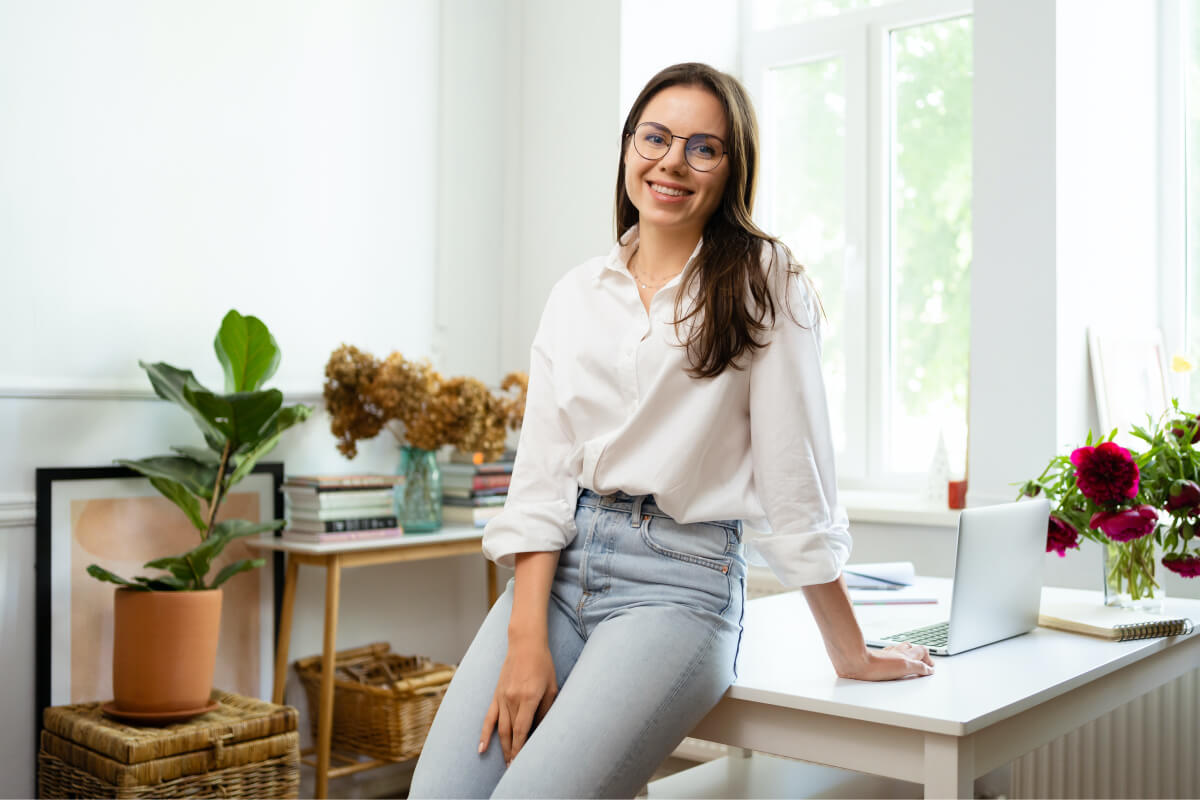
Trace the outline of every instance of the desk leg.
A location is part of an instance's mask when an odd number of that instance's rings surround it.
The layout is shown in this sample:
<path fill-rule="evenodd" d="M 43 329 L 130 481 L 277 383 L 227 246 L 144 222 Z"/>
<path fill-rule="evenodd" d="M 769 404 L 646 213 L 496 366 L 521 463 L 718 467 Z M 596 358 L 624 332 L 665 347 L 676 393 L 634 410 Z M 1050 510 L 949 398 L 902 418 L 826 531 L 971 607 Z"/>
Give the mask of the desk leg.
<path fill-rule="evenodd" d="M 487 590 L 487 606 L 489 611 L 498 599 L 498 581 L 496 564 L 490 560 L 486 560 Z"/>
<path fill-rule="evenodd" d="M 280 613 L 280 625 L 275 656 L 274 679 L 272 702 L 276 704 L 284 704 L 292 621 L 299 562 L 287 555 L 286 574 Z"/>
<path fill-rule="evenodd" d="M 327 564 L 324 632 L 317 743 L 316 741 L 317 758 L 315 798 L 324 798 L 328 797 L 328 776 L 330 765 L 330 752 L 332 735 L 334 674 L 337 620 L 340 586 L 341 558 L 337 555 L 332 555 Z"/>
<path fill-rule="evenodd" d="M 925 737 L 924 758 L 924 797 L 929 798 L 973 798 L 975 769 L 974 744 L 973 739 L 939 734 L 927 733 Z"/>

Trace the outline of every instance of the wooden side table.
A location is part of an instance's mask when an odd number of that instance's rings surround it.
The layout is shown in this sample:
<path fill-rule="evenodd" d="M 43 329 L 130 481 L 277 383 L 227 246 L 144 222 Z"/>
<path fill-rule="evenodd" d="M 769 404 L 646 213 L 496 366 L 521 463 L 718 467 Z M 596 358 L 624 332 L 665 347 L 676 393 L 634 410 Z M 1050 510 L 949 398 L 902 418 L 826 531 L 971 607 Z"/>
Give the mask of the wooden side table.
<path fill-rule="evenodd" d="M 330 767 L 333 708 L 333 682 L 341 572 L 345 568 L 441 558 L 481 552 L 482 529 L 463 526 L 449 526 L 436 533 L 407 535 L 395 540 L 368 540 L 329 544 L 301 544 L 267 536 L 247 541 L 251 547 L 265 551 L 278 551 L 286 554 L 287 561 L 274 673 L 273 702 L 282 704 L 286 682 L 296 586 L 300 564 L 305 564 L 326 569 L 326 578 L 320 707 L 314 710 L 318 715 L 318 734 L 314 749 L 304 751 L 305 756 L 315 751 L 316 760 L 302 762 L 316 769 L 315 797 L 327 798 L 329 778 L 343 776 L 391 763 L 383 760 L 361 761 L 339 758 L 345 764 Z M 486 565 L 488 609 L 498 598 L 496 565 L 487 560 Z"/>

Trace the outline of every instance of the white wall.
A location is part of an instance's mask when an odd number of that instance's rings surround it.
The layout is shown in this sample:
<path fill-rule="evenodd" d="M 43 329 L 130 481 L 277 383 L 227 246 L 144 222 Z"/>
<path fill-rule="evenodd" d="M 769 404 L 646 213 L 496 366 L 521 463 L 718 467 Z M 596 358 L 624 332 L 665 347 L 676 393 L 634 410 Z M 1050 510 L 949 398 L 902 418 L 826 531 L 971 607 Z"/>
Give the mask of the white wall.
<path fill-rule="evenodd" d="M 518 210 L 511 222 L 516 236 L 506 245 L 506 282 L 503 292 L 505 322 L 500 331 L 503 369 L 528 369 L 530 345 L 551 287 L 564 273 L 588 258 L 608 252 L 613 242 L 613 197 L 620 140 L 620 122 L 617 109 L 620 44 L 620 5 L 615 2 L 576 3 L 557 0 L 524 0 L 513 5 L 519 42 L 516 46 L 519 94 L 511 98 L 520 140 L 511 150 L 516 159 L 507 198 Z"/>
<path fill-rule="evenodd" d="M 1080 443 L 1097 426 L 1085 334 L 1090 325 L 1152 328 L 1158 325 L 1157 248 L 1157 206 L 1156 3 L 1019 0 L 975 0 L 974 181 L 974 259 L 972 270 L 970 494 L 973 503 L 998 502 L 1016 494 L 1012 484 L 1037 475 L 1052 456 Z"/>
<path fill-rule="evenodd" d="M 1055 417 L 1058 393 L 1055 352 L 1057 294 L 1056 275 L 1055 136 L 1055 4 L 1039 0 L 976 0 L 974 8 L 973 173 L 973 243 L 969 396 L 970 453 L 968 478 L 972 505 L 1010 500 L 1016 495 L 1011 483 L 1038 474 L 1057 448 Z"/>
<path fill-rule="evenodd" d="M 620 123 L 624 118 L 638 94 L 651 77 L 665 67 L 682 62 L 699 61 L 735 75 L 738 70 L 739 3 L 723 0 L 621 0 Z"/>
<path fill-rule="evenodd" d="M 1159 148 L 1157 74 L 1157 3 L 1130 3 L 1117 0 L 1058 0 L 1056 27 L 1056 154 L 1057 374 L 1061 389 L 1057 411 L 1059 449 L 1081 444 L 1089 428 L 1099 433 L 1085 334 L 1089 326 L 1128 332 L 1159 327 L 1158 276 L 1159 259 L 1157 154 Z"/>
<path fill-rule="evenodd" d="M 509 28 L 515 5 L 509 1 L 445 0 L 439 4 L 441 19 L 439 41 L 437 225 L 434 360 L 449 375 L 471 375 L 491 385 L 498 385 L 502 372 L 499 331 L 504 310 L 500 300 L 506 280 L 505 250 L 518 211 L 507 203 L 508 165 L 519 143 L 519 128 L 510 110 L 520 76 L 510 59 L 520 32 Z"/>
<path fill-rule="evenodd" d="M 436 5 L 432 2 L 220 2 L 203 4 L 125 0 L 109 3 L 55 1 L 4 4 L 0 41 L 0 87 L 7 105 L 0 146 L 5 155 L 0 216 L 10 228 L 0 242 L 6 283 L 0 301 L 5 336 L 0 341 L 0 388 L 144 387 L 131 353 L 204 366 L 212 359 L 208 333 L 231 306 L 266 319 L 285 348 L 277 384 L 289 392 L 312 392 L 327 355 L 343 338 L 369 348 L 428 338 L 431 321 L 433 203 L 436 159 L 422 157 L 436 146 Z"/>
<path fill-rule="evenodd" d="M 429 353 L 432 340 L 436 159 L 420 155 L 436 151 L 438 6 L 431 0 L 407 2 L 106 2 L 0 2 L 0 444 L 0 581 L 3 691 L 0 705 L 0 796 L 34 796 L 34 469 L 39 466 L 106 465 L 115 457 L 147 455 L 199 439 L 185 414 L 150 397 L 138 358 L 161 359 L 195 369 L 203 381 L 222 384 L 210 343 L 222 315 L 231 306 L 265 319 L 284 351 L 277 385 L 311 401 L 319 398 L 324 360 L 343 339 L 372 349 Z M 462 558 L 415 568 L 363 569 L 345 582 L 340 645 L 383 639 L 441 658 L 457 658 L 483 614 L 483 565 L 478 558 Z M 289 435 L 274 456 L 293 471 L 348 469 L 328 434 L 328 420 L 319 415 Z M 292 656 L 319 652 L 321 618 L 316 574 L 303 569 Z M 370 442 L 353 468 L 389 471 L 396 465 L 394 443 Z"/>

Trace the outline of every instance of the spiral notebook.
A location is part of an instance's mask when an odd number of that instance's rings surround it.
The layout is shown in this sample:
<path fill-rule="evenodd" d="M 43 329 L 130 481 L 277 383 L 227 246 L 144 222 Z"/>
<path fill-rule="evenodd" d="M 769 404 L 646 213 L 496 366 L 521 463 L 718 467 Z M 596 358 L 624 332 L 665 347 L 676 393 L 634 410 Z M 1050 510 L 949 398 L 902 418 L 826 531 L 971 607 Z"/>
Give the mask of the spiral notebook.
<path fill-rule="evenodd" d="M 1043 627 L 1084 634 L 1114 641 L 1122 641 L 1189 634 L 1194 629 L 1191 619 L 1110 607 L 1088 602 L 1058 602 L 1042 604 L 1038 624 Z"/>

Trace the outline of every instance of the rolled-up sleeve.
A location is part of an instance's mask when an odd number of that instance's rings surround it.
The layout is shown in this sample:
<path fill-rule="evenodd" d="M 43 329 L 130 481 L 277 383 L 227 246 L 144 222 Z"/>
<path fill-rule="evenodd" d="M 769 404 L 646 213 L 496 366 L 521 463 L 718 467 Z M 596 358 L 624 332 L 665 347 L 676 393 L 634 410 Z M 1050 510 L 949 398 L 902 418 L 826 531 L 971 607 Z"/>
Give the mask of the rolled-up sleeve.
<path fill-rule="evenodd" d="M 772 532 L 753 540 L 753 545 L 784 586 L 795 587 L 829 582 L 838 578 L 850 554 L 851 544 L 846 513 L 838 504 L 833 446 L 821 365 L 818 302 L 805 274 L 787 272 L 785 259 L 771 273 L 777 301 L 776 320 L 767 346 L 757 352 L 751 366 L 749 397 L 751 436 L 751 453 L 755 488 Z"/>
<path fill-rule="evenodd" d="M 513 567 L 516 553 L 560 550 L 572 541 L 576 533 L 574 517 L 578 488 L 576 478 L 568 464 L 573 444 L 570 426 L 555 400 L 553 376 L 556 306 L 553 290 L 543 312 L 531 350 L 526 406 L 507 499 L 502 512 L 487 523 L 483 534 L 482 547 L 485 557 L 503 566 Z"/>

